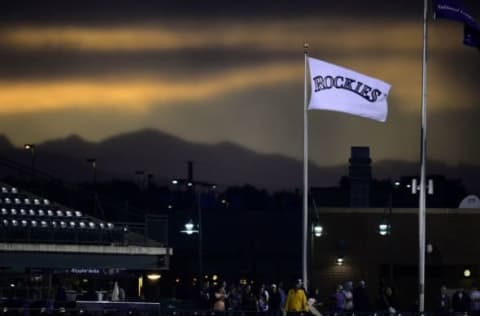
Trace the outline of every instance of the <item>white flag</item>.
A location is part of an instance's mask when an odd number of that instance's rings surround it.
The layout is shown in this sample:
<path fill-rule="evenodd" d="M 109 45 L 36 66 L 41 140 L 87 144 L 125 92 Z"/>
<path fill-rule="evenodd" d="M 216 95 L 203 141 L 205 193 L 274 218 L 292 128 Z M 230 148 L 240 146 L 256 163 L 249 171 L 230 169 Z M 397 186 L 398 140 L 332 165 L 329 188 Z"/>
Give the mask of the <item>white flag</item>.
<path fill-rule="evenodd" d="M 311 83 L 311 96 L 308 109 L 318 109 L 329 110 L 347 113 L 385 122 L 388 110 L 387 99 L 391 85 L 382 81 L 359 73 L 352 70 L 312 58 L 308 58 L 309 64 Z"/>

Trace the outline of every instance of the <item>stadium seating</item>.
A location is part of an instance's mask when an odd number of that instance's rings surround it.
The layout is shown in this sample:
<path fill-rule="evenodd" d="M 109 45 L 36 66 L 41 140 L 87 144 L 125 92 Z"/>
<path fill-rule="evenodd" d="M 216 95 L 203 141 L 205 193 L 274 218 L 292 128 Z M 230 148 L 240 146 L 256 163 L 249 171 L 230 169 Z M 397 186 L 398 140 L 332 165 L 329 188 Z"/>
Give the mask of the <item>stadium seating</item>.
<path fill-rule="evenodd" d="M 118 227 L 110 222 L 106 222 L 85 214 L 81 211 L 70 209 L 59 204 L 8 185 L 0 182 L 0 242 L 62 243 L 101 244 L 124 243 L 127 227 Z"/>

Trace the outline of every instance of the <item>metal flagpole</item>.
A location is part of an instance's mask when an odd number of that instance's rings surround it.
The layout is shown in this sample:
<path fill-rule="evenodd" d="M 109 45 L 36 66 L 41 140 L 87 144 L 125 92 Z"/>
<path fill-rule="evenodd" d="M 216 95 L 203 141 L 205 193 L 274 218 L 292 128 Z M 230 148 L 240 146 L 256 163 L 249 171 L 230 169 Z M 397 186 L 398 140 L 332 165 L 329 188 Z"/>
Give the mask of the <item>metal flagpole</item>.
<path fill-rule="evenodd" d="M 309 44 L 304 42 L 304 149 L 303 172 L 303 224 L 302 257 L 302 276 L 304 284 L 305 289 L 308 289 L 307 253 L 308 233 L 308 191 L 309 193 L 308 184 L 308 117 L 307 110 L 308 112 L 307 95 L 307 73 L 308 51 Z"/>
<path fill-rule="evenodd" d="M 419 215 L 418 219 L 419 225 L 419 312 L 424 313 L 425 285 L 425 266 L 426 226 L 426 188 L 425 184 L 426 172 L 426 159 L 427 127 L 427 50 L 428 28 L 428 0 L 424 0 L 423 33 L 422 74 L 422 91 L 421 114 L 421 149 L 420 153 L 421 157 L 420 183 L 419 206 Z"/>

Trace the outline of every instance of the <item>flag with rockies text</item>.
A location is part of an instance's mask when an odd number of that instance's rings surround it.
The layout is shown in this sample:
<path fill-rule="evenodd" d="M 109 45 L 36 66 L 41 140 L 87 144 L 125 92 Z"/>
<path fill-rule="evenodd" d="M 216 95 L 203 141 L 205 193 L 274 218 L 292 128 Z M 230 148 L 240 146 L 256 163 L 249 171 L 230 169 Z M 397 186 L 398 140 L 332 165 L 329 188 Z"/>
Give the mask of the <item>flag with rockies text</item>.
<path fill-rule="evenodd" d="M 313 109 L 328 110 L 346 113 L 376 120 L 382 122 L 386 121 L 388 110 L 387 99 L 391 85 L 378 79 L 367 76 L 349 69 L 332 64 L 313 58 L 308 58 L 310 74 L 311 90 L 311 96 L 308 109 Z"/>

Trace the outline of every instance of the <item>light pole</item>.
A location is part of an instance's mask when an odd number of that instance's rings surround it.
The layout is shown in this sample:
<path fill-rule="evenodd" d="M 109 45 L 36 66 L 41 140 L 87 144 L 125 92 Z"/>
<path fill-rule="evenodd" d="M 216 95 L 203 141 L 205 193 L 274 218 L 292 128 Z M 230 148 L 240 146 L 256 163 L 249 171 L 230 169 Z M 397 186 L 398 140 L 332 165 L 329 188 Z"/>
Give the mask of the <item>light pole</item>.
<path fill-rule="evenodd" d="M 96 181 L 97 173 L 96 175 L 97 162 L 96 158 L 86 158 L 86 162 L 90 164 L 92 168 L 92 187 L 93 195 L 92 193 L 93 203 L 93 208 L 92 212 L 95 214 L 97 213 L 97 209 L 98 209 L 97 205 L 98 195 L 97 197 L 96 186 Z"/>
<path fill-rule="evenodd" d="M 35 180 L 35 172 L 36 174 L 35 167 L 35 144 L 27 143 L 29 144 L 24 144 L 24 149 L 30 151 L 31 157 L 31 164 L 32 182 L 36 181 Z"/>
<path fill-rule="evenodd" d="M 392 235 L 391 231 L 392 227 L 392 219 L 393 199 L 394 191 L 401 186 L 401 182 L 397 180 L 393 181 L 389 180 L 388 183 L 389 187 L 388 188 L 388 217 L 385 213 L 383 219 L 380 223 L 378 227 L 378 233 L 382 236 L 388 238 L 386 246 L 388 250 L 388 254 L 389 276 L 389 280 L 390 286 L 393 286 L 394 279 L 393 272 L 393 260 Z"/>
<path fill-rule="evenodd" d="M 140 181 L 140 190 L 144 189 L 145 185 L 145 180 L 146 174 L 144 170 L 136 170 L 135 173 L 138 177 L 139 175 Z"/>
<path fill-rule="evenodd" d="M 194 181 L 189 175 L 189 179 L 174 179 L 170 182 L 174 185 L 179 185 L 186 186 L 189 190 L 193 190 L 194 194 L 197 213 L 198 225 L 197 224 L 198 229 L 196 230 L 194 229 L 194 225 L 191 220 L 185 224 L 185 230 L 180 231 L 189 235 L 196 233 L 198 234 L 198 241 L 199 271 L 198 280 L 203 279 L 203 222 L 202 218 L 201 197 L 201 190 L 196 188 L 201 188 L 206 189 L 213 190 L 217 187 L 215 185 L 210 183 L 199 181 Z"/>
<path fill-rule="evenodd" d="M 97 164 L 96 158 L 86 158 L 86 162 L 90 164 L 92 168 L 92 184 L 95 189 L 96 181 L 96 162 Z"/>

